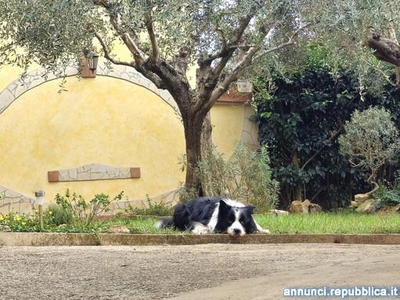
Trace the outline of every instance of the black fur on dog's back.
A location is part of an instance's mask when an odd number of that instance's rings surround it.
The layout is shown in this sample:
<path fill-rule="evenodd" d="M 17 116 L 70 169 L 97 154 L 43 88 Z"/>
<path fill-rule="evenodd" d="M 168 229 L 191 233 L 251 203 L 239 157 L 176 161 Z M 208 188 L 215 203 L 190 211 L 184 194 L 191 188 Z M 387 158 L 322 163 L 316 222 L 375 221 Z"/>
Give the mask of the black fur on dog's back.
<path fill-rule="evenodd" d="M 183 231 L 192 229 L 194 222 L 200 223 L 206 226 L 211 218 L 217 205 L 222 198 L 220 197 L 199 197 L 189 201 L 185 204 L 179 203 L 175 208 L 172 218 L 168 219 L 164 219 L 159 222 L 157 226 L 159 228 L 174 228 Z"/>

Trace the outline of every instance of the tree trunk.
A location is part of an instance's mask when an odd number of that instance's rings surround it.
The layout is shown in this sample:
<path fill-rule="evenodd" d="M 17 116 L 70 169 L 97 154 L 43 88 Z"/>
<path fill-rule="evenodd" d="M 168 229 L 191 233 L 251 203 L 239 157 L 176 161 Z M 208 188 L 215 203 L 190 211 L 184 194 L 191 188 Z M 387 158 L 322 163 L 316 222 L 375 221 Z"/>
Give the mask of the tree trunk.
<path fill-rule="evenodd" d="M 211 146 L 211 124 L 209 112 L 204 117 L 204 113 L 198 113 L 183 120 L 186 145 L 187 166 L 185 183 L 185 187 L 189 192 L 193 192 L 197 195 L 204 196 L 204 192 L 201 181 L 200 174 L 197 168 L 198 163 L 202 158 L 204 153 L 208 146 Z"/>
<path fill-rule="evenodd" d="M 156 62 L 149 60 L 146 63 L 147 68 L 159 76 L 163 83 L 174 99 L 177 104 L 183 120 L 186 149 L 186 154 L 187 164 L 185 186 L 187 192 L 201 196 L 204 194 L 201 181 L 200 175 L 197 168 L 198 163 L 201 159 L 204 150 L 211 145 L 211 125 L 209 116 L 209 112 L 215 99 L 211 101 L 212 94 L 217 82 L 217 78 L 208 76 L 211 72 L 209 68 L 205 68 L 203 76 L 209 81 L 206 87 L 196 94 L 191 88 L 183 71 L 178 72 L 170 65 L 164 61 Z"/>
<path fill-rule="evenodd" d="M 393 34 L 394 33 L 390 34 L 389 38 L 382 37 L 382 36 L 374 32 L 371 37 L 367 39 L 367 44 L 370 48 L 374 50 L 374 54 L 377 59 L 388 62 L 395 66 L 396 82 L 396 86 L 400 88 L 400 46 L 397 40 Z"/>
<path fill-rule="evenodd" d="M 300 164 L 297 151 L 295 150 L 293 150 L 292 155 L 292 159 L 293 169 L 296 170 L 300 170 Z M 302 186 L 298 186 L 298 184 L 295 188 L 294 195 L 294 199 L 292 200 L 298 200 L 302 201 Z"/>

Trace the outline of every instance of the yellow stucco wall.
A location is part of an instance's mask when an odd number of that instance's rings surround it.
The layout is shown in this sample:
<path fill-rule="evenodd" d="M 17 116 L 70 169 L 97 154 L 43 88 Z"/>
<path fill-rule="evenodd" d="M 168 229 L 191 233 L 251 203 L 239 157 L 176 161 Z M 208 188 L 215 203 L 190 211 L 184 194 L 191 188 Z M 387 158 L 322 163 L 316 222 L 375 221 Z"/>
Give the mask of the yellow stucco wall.
<path fill-rule="evenodd" d="M 58 192 L 63 193 L 67 187 L 86 197 L 90 197 L 97 193 L 117 194 L 123 190 L 127 198 L 132 199 L 158 194 L 177 187 L 184 177 L 177 164 L 179 156 L 183 154 L 184 144 L 182 125 L 168 104 L 147 89 L 121 80 L 98 76 L 95 80 L 87 79 L 68 78 L 66 87 L 68 92 L 57 93 L 60 81 L 50 81 L 35 88 L 22 95 L 7 109 L 0 116 L 0 147 L 2 171 L 0 178 L 0 184 L 24 194 L 31 196 L 36 189 L 44 189 L 50 199 Z M 47 182 L 47 171 L 81 166 L 89 163 L 97 163 L 114 166 L 140 167 L 142 175 L 141 179 L 127 179 L 107 181 L 52 183 Z M 149 179 L 149 172 L 154 178 Z"/>
<path fill-rule="evenodd" d="M 170 101 L 152 88 L 145 83 L 136 84 L 124 79 L 100 75 L 93 79 L 80 79 L 75 76 L 68 77 L 65 87 L 67 91 L 59 93 L 61 80 L 46 81 L 18 96 L 2 113 L 0 108 L 0 161 L 2 168 L 0 175 L 0 186 L 32 199 L 36 190 L 42 189 L 46 191 L 46 203 L 52 202 L 56 193 L 64 193 L 67 188 L 89 199 L 96 193 L 105 193 L 114 196 L 124 190 L 124 200 L 133 204 L 140 205 L 147 195 L 156 200 L 176 197 L 173 192 L 185 178 L 178 162 L 185 150 L 183 127 L 172 106 Z M 216 104 L 210 112 L 213 126 L 213 141 L 228 159 L 233 152 L 236 144 L 243 137 L 243 133 L 251 124 L 247 121 L 248 107 L 242 104 Z M 68 182 L 49 182 L 47 172 L 81 167 L 89 164 L 100 164 L 115 167 L 139 167 L 141 171 L 141 178 Z M 5 67 L 0 70 L 0 92 L 10 89 L 10 83 L 18 79 L 20 69 Z M 0 205 L 0 214 L 11 210 L 26 212 L 29 208 L 32 201 L 26 205 Z"/>
<path fill-rule="evenodd" d="M 243 127 L 243 118 L 245 105 L 241 104 L 217 104 L 212 108 L 211 113 L 212 127 L 213 125 L 212 136 L 213 142 L 217 147 L 219 152 L 224 153 L 225 157 L 228 158 L 231 156 L 235 149 L 236 144 L 241 138 Z"/>

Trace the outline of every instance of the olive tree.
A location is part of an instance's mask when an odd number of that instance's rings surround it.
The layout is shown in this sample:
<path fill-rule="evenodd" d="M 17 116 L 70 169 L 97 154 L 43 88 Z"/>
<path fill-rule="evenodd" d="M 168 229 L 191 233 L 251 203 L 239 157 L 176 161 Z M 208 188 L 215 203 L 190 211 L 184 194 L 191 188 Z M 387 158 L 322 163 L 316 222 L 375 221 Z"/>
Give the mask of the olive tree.
<path fill-rule="evenodd" d="M 308 24 L 297 22 L 298 8 L 294 1 L 226 0 L 70 0 L 41 0 L 19 1 L 0 0 L 0 64 L 16 64 L 25 68 L 35 62 L 45 67 L 50 71 L 56 71 L 62 74 L 62 70 L 73 61 L 77 62 L 83 49 L 90 48 L 94 41 L 100 45 L 102 56 L 112 64 L 132 67 L 152 82 L 160 89 L 168 90 L 176 102 L 183 122 L 187 158 L 186 187 L 201 192 L 200 178 L 196 171 L 197 162 L 201 159 L 203 146 L 210 141 L 211 127 L 207 116 L 211 108 L 218 98 L 228 90 L 230 84 L 242 76 L 245 69 L 267 55 L 294 44 L 298 35 Z M 114 50 L 118 43 L 123 45 L 129 54 L 129 58 L 125 59 Z M 187 71 L 192 65 L 196 68 L 194 84 L 192 85 Z"/>
<path fill-rule="evenodd" d="M 363 169 L 368 175 L 367 182 L 375 186 L 370 194 L 376 191 L 379 187 L 375 180 L 379 168 L 385 164 L 394 160 L 399 153 L 400 147 L 400 138 L 399 133 L 388 111 L 382 108 L 371 107 L 363 111 L 356 110 L 353 114 L 350 121 L 347 121 L 345 125 L 345 133 L 339 137 L 340 150 L 348 158 L 350 163 L 354 166 Z"/>
<path fill-rule="evenodd" d="M 16 64 L 26 69 L 33 62 L 61 75 L 66 66 L 74 62 L 77 66 L 83 49 L 91 48 L 94 42 L 100 46 L 103 57 L 112 64 L 131 67 L 153 82 L 158 88 L 168 90 L 176 102 L 183 122 L 187 163 L 185 185 L 201 192 L 201 179 L 195 168 L 202 155 L 202 150 L 210 145 L 211 127 L 207 116 L 211 108 L 220 96 L 228 90 L 230 84 L 242 76 L 250 76 L 247 70 L 254 65 L 263 69 L 272 64 L 290 68 L 302 62 L 296 56 L 302 53 L 302 41 L 312 40 L 326 44 L 331 51 L 330 59 L 332 64 L 350 65 L 358 69 L 362 87 L 375 82 L 377 77 L 391 81 L 389 70 L 379 62 L 386 61 L 398 68 L 400 53 L 396 36 L 400 22 L 400 2 L 395 0 L 381 1 L 347 0 L 276 0 L 272 1 L 252 0 L 26 0 L 16 1 L 0 0 L 0 64 Z M 117 44 L 122 44 L 130 57 L 118 55 Z M 192 65 L 196 69 L 192 85 L 187 71 Z"/>
<path fill-rule="evenodd" d="M 346 66 L 357 69 L 362 89 L 368 89 L 388 82 L 394 86 L 400 87 L 400 46 L 398 40 L 400 32 L 400 2 L 395 0 L 379 1 L 353 0 L 355 1 L 341 0 L 330 1 L 324 0 L 307 0 L 300 3 L 309 6 L 310 10 L 302 10 L 301 20 L 315 24 L 310 31 L 310 35 L 314 40 L 326 45 L 331 52 L 329 57 L 331 65 Z"/>

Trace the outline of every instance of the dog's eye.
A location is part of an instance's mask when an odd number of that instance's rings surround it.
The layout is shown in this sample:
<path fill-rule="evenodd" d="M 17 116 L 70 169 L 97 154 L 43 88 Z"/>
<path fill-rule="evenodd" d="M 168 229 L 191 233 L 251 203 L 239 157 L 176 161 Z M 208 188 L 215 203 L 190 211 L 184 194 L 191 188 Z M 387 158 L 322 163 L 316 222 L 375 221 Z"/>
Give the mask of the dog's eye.
<path fill-rule="evenodd" d="M 246 222 L 246 219 L 242 217 L 240 219 L 239 217 L 239 221 L 243 226 Z"/>

